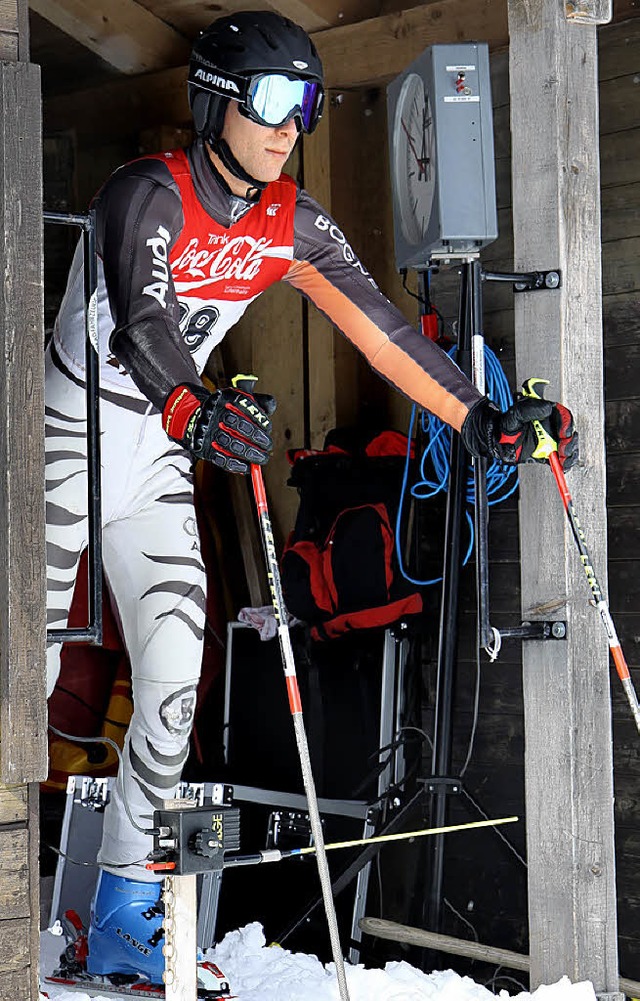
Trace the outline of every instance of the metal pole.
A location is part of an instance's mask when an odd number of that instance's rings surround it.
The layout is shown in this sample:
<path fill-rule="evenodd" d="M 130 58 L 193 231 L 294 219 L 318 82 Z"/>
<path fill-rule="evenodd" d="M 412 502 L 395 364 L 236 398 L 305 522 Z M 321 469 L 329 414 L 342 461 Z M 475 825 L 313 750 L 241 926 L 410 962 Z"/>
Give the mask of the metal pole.
<path fill-rule="evenodd" d="M 448 779 L 450 775 L 451 761 L 453 695 L 457 649 L 458 600 L 461 553 L 461 533 L 464 514 L 468 458 L 459 435 L 452 435 L 450 455 L 450 476 L 446 512 L 444 565 L 440 613 L 434 733 L 432 763 L 430 827 L 445 827 L 447 813 Z M 423 922 L 431 931 L 438 931 L 441 921 L 443 876 L 444 872 L 444 836 L 436 835 L 430 844 L 430 876 L 423 908 Z M 471 374 L 470 342 L 471 326 L 470 320 L 471 266 L 466 262 L 462 269 L 459 312 L 457 363 L 465 374 Z"/>
<path fill-rule="evenodd" d="M 87 215 L 80 215 L 44 212 L 44 222 L 60 225 L 81 227 L 83 236 L 85 351 L 87 429 L 88 579 L 88 623 L 86 627 L 47 630 L 47 642 L 87 642 L 98 645 L 102 643 L 103 624 L 102 619 L 102 559 L 100 429 L 99 396 L 99 356 L 97 318 L 97 287 L 98 281 L 95 224 L 95 213 L 92 209 Z"/>
<path fill-rule="evenodd" d="M 489 601 L 488 513 L 487 480 L 487 459 L 478 457 L 473 460 L 475 494 L 474 517 L 476 564 L 476 585 L 478 628 L 478 645 L 483 649 L 490 645 L 492 634 L 490 624 Z M 472 381 L 480 393 L 486 396 L 485 357 L 485 345 L 483 329 L 482 278 L 480 262 L 476 259 L 468 265 L 470 286 L 469 290 L 471 331 L 470 340 L 472 351 Z"/>
<path fill-rule="evenodd" d="M 95 210 L 90 210 L 87 224 L 84 230 L 84 282 L 86 330 L 85 361 L 87 389 L 87 412 L 88 512 L 88 558 L 90 570 L 89 581 L 89 621 L 93 626 L 95 635 L 94 644 L 102 644 L 102 548 L 101 515 L 100 420 L 99 380 L 99 354 L 97 308 L 97 286 L 98 282 L 95 221 Z"/>

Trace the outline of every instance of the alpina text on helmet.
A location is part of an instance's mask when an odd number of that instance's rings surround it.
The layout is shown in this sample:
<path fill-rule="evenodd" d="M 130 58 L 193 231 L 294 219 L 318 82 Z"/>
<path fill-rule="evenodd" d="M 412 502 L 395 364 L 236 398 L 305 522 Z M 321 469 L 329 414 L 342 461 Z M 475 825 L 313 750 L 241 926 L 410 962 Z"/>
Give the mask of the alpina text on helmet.
<path fill-rule="evenodd" d="M 216 74 L 201 69 L 197 69 L 194 75 L 196 79 L 200 79 L 203 83 L 212 85 L 230 91 L 237 93 L 240 93 L 238 86 L 232 81 Z"/>

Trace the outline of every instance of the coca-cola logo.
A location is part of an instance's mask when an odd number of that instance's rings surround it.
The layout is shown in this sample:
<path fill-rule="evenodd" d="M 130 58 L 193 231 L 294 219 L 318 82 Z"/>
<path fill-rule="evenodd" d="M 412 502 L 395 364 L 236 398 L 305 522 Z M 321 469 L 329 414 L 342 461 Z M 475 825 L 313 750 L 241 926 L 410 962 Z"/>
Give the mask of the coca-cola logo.
<path fill-rule="evenodd" d="M 180 279 L 187 275 L 200 284 L 232 279 L 243 280 L 251 280 L 258 275 L 264 259 L 273 241 L 263 237 L 257 239 L 245 234 L 232 239 L 223 246 L 200 248 L 198 237 L 192 239 L 178 259 L 171 266 L 175 278 Z"/>

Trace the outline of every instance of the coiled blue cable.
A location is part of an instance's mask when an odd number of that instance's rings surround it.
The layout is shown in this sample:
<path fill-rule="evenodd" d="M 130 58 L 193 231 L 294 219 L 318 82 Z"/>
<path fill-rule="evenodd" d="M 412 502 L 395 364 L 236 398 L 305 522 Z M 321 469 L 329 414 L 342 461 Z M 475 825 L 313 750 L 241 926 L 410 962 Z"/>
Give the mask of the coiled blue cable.
<path fill-rule="evenodd" d="M 422 429 L 428 443 L 421 458 L 419 477 L 410 489 L 410 495 L 418 500 L 425 500 L 447 490 L 449 479 L 449 459 L 452 429 L 438 418 L 423 410 L 422 417 Z M 486 344 L 484 348 L 486 392 L 489 398 L 504 412 L 513 404 L 513 397 L 500 362 L 494 352 Z M 395 533 L 396 552 L 400 571 L 405 579 L 418 586 L 427 586 L 440 582 L 442 577 L 421 581 L 412 577 L 405 568 L 402 556 L 401 535 L 402 516 L 407 493 L 411 446 L 417 410 L 415 404 L 412 409 L 409 423 L 407 449 Z M 489 507 L 501 503 L 514 493 L 518 485 L 517 469 L 512 466 L 507 466 L 493 459 L 487 470 L 487 500 Z M 470 559 L 474 544 L 473 518 L 467 509 L 466 516 L 470 538 L 463 565 Z M 473 507 L 475 499 L 475 481 L 472 473 L 467 479 L 466 496 L 467 504 Z M 454 359 L 458 348 L 454 345 L 447 353 Z M 430 463 L 432 475 L 427 474 Z"/>

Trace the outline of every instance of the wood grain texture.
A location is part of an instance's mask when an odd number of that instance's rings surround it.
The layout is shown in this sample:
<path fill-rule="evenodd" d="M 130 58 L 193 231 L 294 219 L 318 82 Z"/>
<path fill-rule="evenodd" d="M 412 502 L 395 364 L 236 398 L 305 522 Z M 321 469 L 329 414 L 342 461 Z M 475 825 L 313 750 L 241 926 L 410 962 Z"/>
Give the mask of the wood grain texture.
<path fill-rule="evenodd" d="M 21 970 L 11 971 L 4 973 L 0 973 L 0 998 L 7 1001 L 37 1001 L 38 995 L 32 993 L 30 985 L 30 966 Z"/>
<path fill-rule="evenodd" d="M 466 37 L 489 42 L 494 47 L 508 44 L 505 4 L 479 0 L 470 6 L 466 0 L 441 0 L 396 13 L 315 33 L 314 39 L 323 62 L 326 86 L 331 89 L 351 88 L 388 80 L 398 73 L 430 43 L 455 40 Z M 143 128 L 164 125 L 183 126 L 190 120 L 186 89 L 187 71 L 185 66 L 111 83 L 90 91 L 54 98 L 45 107 L 45 125 L 51 131 L 74 127 L 79 135 L 99 134 L 103 137 L 139 132 Z"/>
<path fill-rule="evenodd" d="M 25 827 L 14 829 L 0 829 L 0 913 L 4 919 L 30 919 L 31 913 L 29 862 L 29 830 Z M 0 938 L 3 938 L 3 926 L 0 920 Z"/>
<path fill-rule="evenodd" d="M 26 821 L 28 816 L 28 791 L 26 786 L 22 785 L 15 786 L 0 786 L 0 825 L 19 822 L 20 821 Z"/>
<path fill-rule="evenodd" d="M 47 770 L 45 679 L 45 628 L 44 457 L 43 423 L 44 403 L 41 151 L 39 69 L 19 62 L 0 66 L 0 214 L 3 234 L 0 243 L 0 270 L 4 276 L 4 294 L 0 301 L 0 328 L 3 332 L 0 360 L 0 471 L 0 558 L 4 567 L 0 594 L 0 750 L 1 780 L 8 784 L 45 779 Z"/>
<path fill-rule="evenodd" d="M 314 448 L 322 448 L 327 432 L 336 425 L 336 355 L 335 342 L 337 335 L 330 323 L 312 305 L 304 303 L 303 312 L 306 316 L 309 444 Z M 331 215 L 332 207 L 331 191 L 332 143 L 331 127 L 333 112 L 329 105 L 315 133 L 304 139 L 303 152 L 303 185 L 327 212 Z"/>
<path fill-rule="evenodd" d="M 572 980 L 590 979 L 597 991 L 618 991 L 611 726 L 607 644 L 601 622 L 585 600 L 583 574 L 552 477 L 526 467 L 521 474 L 520 519 L 522 551 L 532 555 L 521 563 L 523 609 L 537 605 L 549 595 L 567 595 L 568 640 L 562 644 L 527 644 L 523 646 L 529 886 L 529 920 L 532 987 L 568 974 Z M 509 7 L 515 268 L 561 266 L 564 277 L 563 288 L 547 295 L 518 296 L 514 305 L 518 378 L 539 372 L 542 358 L 550 384 L 549 398 L 569 400 L 584 438 L 582 465 L 572 476 L 572 489 L 594 561 L 606 579 L 606 557 L 601 314 L 597 59 L 595 27 L 576 31 L 564 21 L 560 6 L 551 0 L 531 0 L 525 5 L 513 0 Z M 604 83 L 608 102 L 620 104 Z"/>
<path fill-rule="evenodd" d="M 75 39 L 107 63 L 126 74 L 144 73 L 184 63 L 188 60 L 191 46 L 188 41 L 180 34 L 132 0 L 110 0 L 107 6 L 88 4 L 82 0 L 30 0 L 30 7 L 58 28 Z"/>
<path fill-rule="evenodd" d="M 25 57 L 25 44 L 28 40 L 24 19 L 26 5 L 25 0 L 0 0 L 0 61 L 13 62 Z"/>

